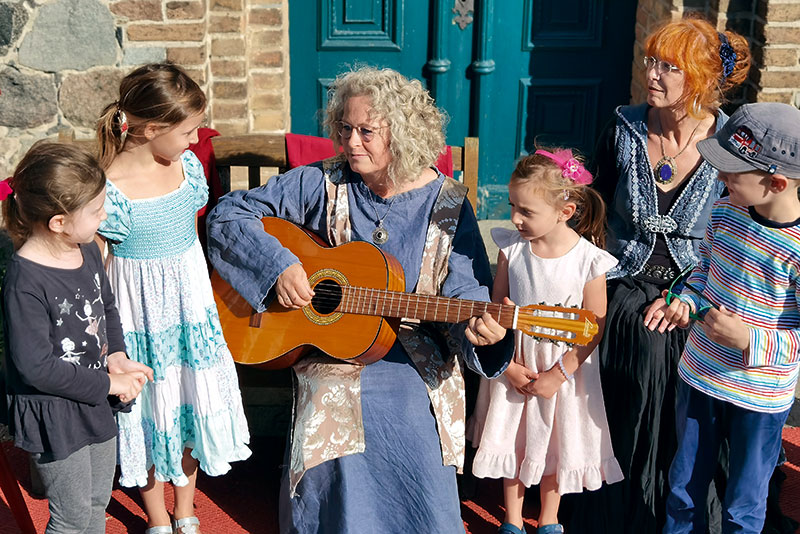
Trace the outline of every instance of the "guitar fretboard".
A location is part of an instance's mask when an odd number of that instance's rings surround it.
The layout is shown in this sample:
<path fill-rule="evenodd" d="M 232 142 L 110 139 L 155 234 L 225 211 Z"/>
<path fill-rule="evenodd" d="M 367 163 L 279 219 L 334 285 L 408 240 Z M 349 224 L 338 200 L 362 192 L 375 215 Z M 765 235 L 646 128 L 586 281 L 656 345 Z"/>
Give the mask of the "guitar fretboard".
<path fill-rule="evenodd" d="M 412 294 L 378 289 L 344 286 L 342 290 L 342 300 L 336 311 L 348 313 L 376 316 L 410 318 L 433 322 L 458 323 L 487 312 L 491 314 L 498 323 L 505 328 L 513 328 L 515 306 L 479 301 L 454 299 L 443 297 Z"/>

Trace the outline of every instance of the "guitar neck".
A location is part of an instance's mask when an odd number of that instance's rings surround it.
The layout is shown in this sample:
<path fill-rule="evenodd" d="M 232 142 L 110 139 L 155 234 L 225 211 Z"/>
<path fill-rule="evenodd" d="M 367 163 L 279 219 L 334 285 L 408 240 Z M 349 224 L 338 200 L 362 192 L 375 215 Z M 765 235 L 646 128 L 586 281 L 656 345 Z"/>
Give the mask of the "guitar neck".
<path fill-rule="evenodd" d="M 488 312 L 503 327 L 509 329 L 514 327 L 516 306 L 481 301 L 465 300 L 367 288 L 344 286 L 341 302 L 337 308 L 339 312 L 365 315 L 415 319 L 432 322 L 459 323 Z"/>

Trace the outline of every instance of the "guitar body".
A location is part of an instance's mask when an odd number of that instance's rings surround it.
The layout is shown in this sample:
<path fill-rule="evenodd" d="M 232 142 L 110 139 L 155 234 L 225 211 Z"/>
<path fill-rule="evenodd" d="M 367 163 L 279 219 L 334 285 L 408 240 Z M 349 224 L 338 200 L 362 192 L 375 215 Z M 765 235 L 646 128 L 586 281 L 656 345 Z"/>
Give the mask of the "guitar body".
<path fill-rule="evenodd" d="M 213 291 L 226 341 L 236 362 L 271 369 L 289 367 L 314 347 L 336 358 L 367 364 L 382 358 L 395 342 L 399 319 L 337 312 L 335 308 L 338 303 L 328 290 L 319 291 L 311 304 L 301 309 L 287 309 L 273 301 L 265 313 L 258 313 L 215 271 L 211 277 Z M 398 261 L 369 243 L 357 241 L 330 248 L 317 236 L 287 221 L 272 217 L 264 217 L 264 230 L 293 252 L 300 260 L 313 289 L 341 286 L 355 286 L 384 290 L 405 291 L 404 271 Z"/>

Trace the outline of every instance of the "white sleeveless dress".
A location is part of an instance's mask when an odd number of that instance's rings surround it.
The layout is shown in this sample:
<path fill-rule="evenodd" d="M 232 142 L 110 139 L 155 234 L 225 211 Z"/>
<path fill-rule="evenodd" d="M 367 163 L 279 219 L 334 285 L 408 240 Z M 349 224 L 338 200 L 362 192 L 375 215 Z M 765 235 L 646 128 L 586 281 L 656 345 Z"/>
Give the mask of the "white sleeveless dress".
<path fill-rule="evenodd" d="M 480 478 L 518 478 L 527 486 L 539 484 L 543 475 L 557 475 L 559 494 L 566 494 L 598 489 L 603 482 L 614 483 L 624 478 L 613 453 L 603 400 L 596 348 L 575 373 L 573 379 L 565 382 L 551 399 L 520 394 L 503 375 L 493 380 L 482 379 L 475 411 L 470 426 L 470 440 L 478 449 L 473 465 L 473 473 Z M 509 262 L 509 297 L 519 306 L 543 302 L 567 306 L 582 305 L 584 285 L 612 268 L 618 263 L 615 258 L 582 238 L 569 252 L 558 258 L 541 258 L 532 253 L 529 243 L 514 230 L 494 228 L 491 235 Z M 559 356 L 571 349 L 563 344 L 539 342 L 517 331 L 515 361 L 536 372 L 543 372 L 556 365 Z"/>

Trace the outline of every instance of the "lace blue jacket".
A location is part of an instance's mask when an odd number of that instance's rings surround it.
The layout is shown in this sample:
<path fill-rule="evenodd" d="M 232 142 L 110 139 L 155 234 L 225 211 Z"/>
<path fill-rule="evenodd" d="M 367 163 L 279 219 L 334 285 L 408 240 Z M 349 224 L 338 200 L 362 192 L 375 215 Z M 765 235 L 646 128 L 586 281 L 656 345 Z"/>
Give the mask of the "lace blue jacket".
<path fill-rule="evenodd" d="M 700 245 L 710 216 L 712 205 L 721 196 L 725 185 L 717 179 L 717 172 L 706 160 L 702 161 L 666 214 L 659 216 L 656 186 L 647 150 L 647 103 L 635 106 L 620 106 L 615 110 L 616 124 L 614 134 L 614 152 L 616 156 L 616 172 L 618 177 L 612 200 L 608 207 L 608 228 L 607 250 L 619 259 L 619 264 L 606 275 L 610 279 L 636 274 L 641 271 L 652 253 L 658 232 L 663 234 L 671 257 L 681 270 L 698 262 Z M 719 110 L 715 127 L 717 132 L 729 117 Z"/>

